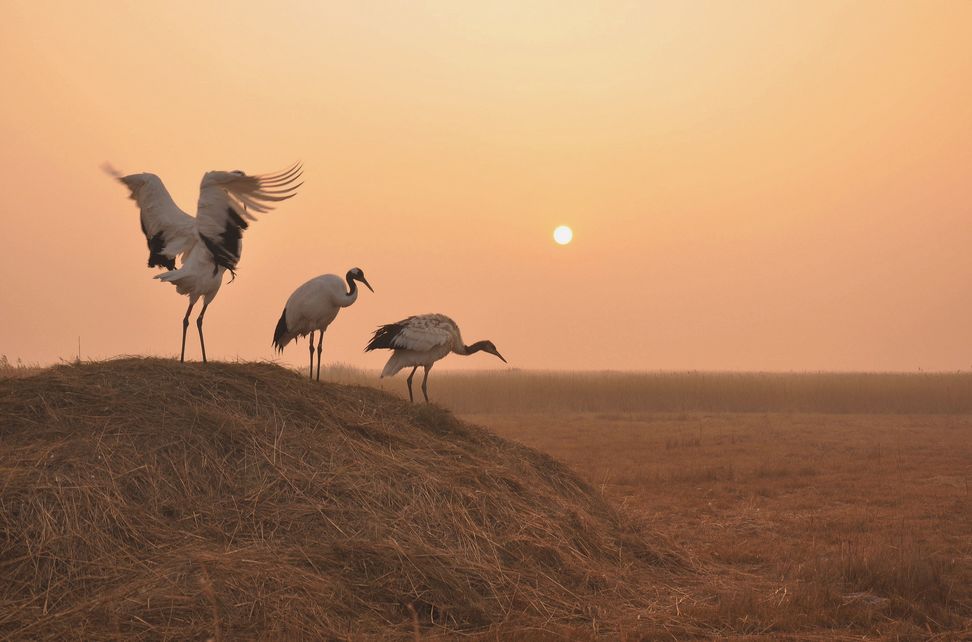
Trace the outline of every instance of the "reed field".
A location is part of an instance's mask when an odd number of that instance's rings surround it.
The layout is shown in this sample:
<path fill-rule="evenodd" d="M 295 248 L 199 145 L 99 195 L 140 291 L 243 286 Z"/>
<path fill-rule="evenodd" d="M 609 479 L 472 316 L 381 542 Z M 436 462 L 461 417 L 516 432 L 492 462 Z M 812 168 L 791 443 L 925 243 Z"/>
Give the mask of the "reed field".
<path fill-rule="evenodd" d="M 437 372 L 429 378 L 433 406 L 407 405 L 404 376 L 379 381 L 373 373 L 334 365 L 315 383 L 271 364 L 185 364 L 149 359 L 127 359 L 43 368 L 4 363 L 0 371 L 4 548 L 0 557 L 8 582 L 0 593 L 0 632 L 9 638 L 60 638 L 77 629 L 91 639 L 292 635 L 344 639 L 563 639 L 972 640 L 972 374 L 880 374 Z"/>
<path fill-rule="evenodd" d="M 618 413 L 703 411 L 707 412 L 749 412 L 937 414 L 972 413 L 972 372 L 942 373 L 782 373 L 690 372 L 574 372 L 501 370 L 479 371 L 431 371 L 429 382 L 430 399 L 458 413 L 504 413 L 595 412 Z M 339 365 L 330 367 L 322 376 L 333 382 L 374 386 L 407 398 L 405 370 L 394 378 L 379 380 L 376 373 Z M 418 396 L 422 372 L 419 368 L 412 383 Z"/>

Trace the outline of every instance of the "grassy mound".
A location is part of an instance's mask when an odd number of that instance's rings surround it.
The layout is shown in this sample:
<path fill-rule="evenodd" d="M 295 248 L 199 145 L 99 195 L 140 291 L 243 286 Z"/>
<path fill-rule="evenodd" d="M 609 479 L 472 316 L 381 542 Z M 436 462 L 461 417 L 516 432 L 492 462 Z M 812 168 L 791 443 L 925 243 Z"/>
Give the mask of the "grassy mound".
<path fill-rule="evenodd" d="M 25 378 L 0 381 L 0 637 L 37 638 L 315 639 L 394 631 L 482 631 L 512 623 L 525 627 L 580 624 L 595 619 L 599 604 L 624 604 L 640 591 L 630 579 L 648 564 L 664 563 L 594 490 L 553 459 L 463 423 L 436 407 L 409 404 L 373 389 L 309 383 L 294 373 L 270 364 L 185 364 L 156 359 L 126 359 L 53 368 Z"/>

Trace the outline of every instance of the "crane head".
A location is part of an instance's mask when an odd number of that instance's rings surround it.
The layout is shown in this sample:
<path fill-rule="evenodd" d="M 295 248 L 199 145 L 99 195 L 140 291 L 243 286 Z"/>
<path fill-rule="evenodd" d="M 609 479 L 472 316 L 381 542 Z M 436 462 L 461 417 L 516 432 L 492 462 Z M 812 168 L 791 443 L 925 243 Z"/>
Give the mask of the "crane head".
<path fill-rule="evenodd" d="M 348 280 L 356 280 L 360 282 L 366 286 L 370 291 L 375 292 L 368 282 L 363 272 L 360 268 L 355 267 L 350 270 L 347 275 Z"/>
<path fill-rule="evenodd" d="M 479 342 L 481 346 L 482 351 L 492 354 L 496 356 L 505 363 L 507 363 L 506 359 L 501 355 L 495 345 L 489 340 L 484 340 L 486 341 Z"/>

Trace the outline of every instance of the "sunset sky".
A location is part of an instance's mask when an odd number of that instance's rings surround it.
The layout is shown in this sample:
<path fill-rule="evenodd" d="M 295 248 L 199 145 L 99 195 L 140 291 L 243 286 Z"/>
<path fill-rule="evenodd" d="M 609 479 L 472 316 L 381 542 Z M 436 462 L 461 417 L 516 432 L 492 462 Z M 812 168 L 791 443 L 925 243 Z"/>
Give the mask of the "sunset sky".
<path fill-rule="evenodd" d="M 41 365 L 75 357 L 79 335 L 83 359 L 133 354 L 177 356 L 186 298 L 152 278 L 136 208 L 123 187 L 98 169 L 106 160 L 126 172 L 156 172 L 182 208 L 194 215 L 200 177 L 210 168 L 267 173 L 303 161 L 305 183 L 297 196 L 261 218 L 247 232 L 237 280 L 224 286 L 205 317 L 210 358 L 270 359 L 272 331 L 290 292 L 310 277 L 361 267 L 373 286 L 327 330 L 324 361 L 379 369 L 387 354 L 361 352 L 374 326 L 420 312 L 445 312 L 458 322 L 467 341 L 490 338 L 515 368 L 650 370 L 951 370 L 972 368 L 972 1 L 792 2 L 346 2 L 4 2 L 0 23 L 0 239 L 0 354 Z M 438 367 L 503 368 L 496 358 L 452 357 Z M 304 341 L 284 352 L 282 363 L 302 365 L 307 355 Z M 574 242 L 559 247 L 550 234 L 561 223 L 573 227 Z M 198 339 L 191 333 L 186 356 L 199 359 Z"/>

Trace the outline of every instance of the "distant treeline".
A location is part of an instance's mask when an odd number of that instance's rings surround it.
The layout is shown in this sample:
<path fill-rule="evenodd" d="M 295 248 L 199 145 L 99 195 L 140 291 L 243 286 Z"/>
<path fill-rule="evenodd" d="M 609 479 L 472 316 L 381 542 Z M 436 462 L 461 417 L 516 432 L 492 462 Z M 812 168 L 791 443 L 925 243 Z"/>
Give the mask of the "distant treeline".
<path fill-rule="evenodd" d="M 523 412 L 621 412 L 805 412 L 838 413 L 949 414 L 972 413 L 972 373 L 726 373 L 692 372 L 652 373 L 514 371 L 438 372 L 430 380 L 430 394 L 433 400 L 460 413 Z M 339 366 L 329 369 L 329 381 L 375 386 L 400 395 L 406 394 L 404 376 L 379 381 L 374 373 Z M 416 387 L 421 376 L 420 370 L 416 376 Z"/>

